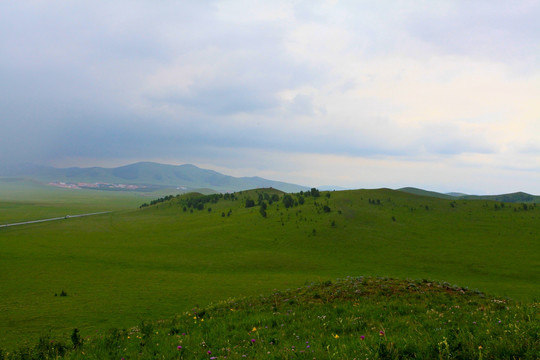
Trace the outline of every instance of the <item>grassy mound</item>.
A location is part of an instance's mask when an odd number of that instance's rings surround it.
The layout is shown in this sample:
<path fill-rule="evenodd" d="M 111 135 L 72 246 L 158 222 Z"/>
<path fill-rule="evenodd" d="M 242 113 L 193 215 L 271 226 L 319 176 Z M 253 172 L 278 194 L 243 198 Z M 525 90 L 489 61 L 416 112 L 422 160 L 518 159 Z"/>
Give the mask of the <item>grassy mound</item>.
<path fill-rule="evenodd" d="M 75 331 L 68 345 L 42 338 L 37 346 L 20 350 L 11 354 L 2 354 L 5 359 L 44 359 L 63 355 L 69 359 L 278 359 L 400 359 L 405 358 L 438 359 L 537 359 L 540 353 L 538 302 L 525 305 L 505 299 L 489 297 L 480 292 L 443 283 L 360 277 L 308 285 L 301 288 L 238 300 L 230 299 L 205 308 L 195 308 L 171 320 L 145 323 L 128 330 L 114 329 L 103 335 L 81 339 Z"/>

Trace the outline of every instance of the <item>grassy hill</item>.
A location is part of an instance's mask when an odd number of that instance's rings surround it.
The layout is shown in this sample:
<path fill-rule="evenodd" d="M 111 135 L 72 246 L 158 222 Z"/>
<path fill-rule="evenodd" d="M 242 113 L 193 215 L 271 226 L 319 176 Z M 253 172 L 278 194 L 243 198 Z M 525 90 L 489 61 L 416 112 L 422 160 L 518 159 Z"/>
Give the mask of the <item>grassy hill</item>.
<path fill-rule="evenodd" d="M 227 298 L 271 293 L 273 289 L 297 288 L 307 283 L 351 276 L 384 276 L 442 281 L 526 302 L 539 297 L 540 272 L 538 264 L 540 222 L 540 207 L 530 206 L 525 210 L 519 205 L 494 206 L 494 202 L 482 200 L 448 200 L 418 196 L 388 189 L 323 192 L 317 197 L 304 192 L 303 203 L 299 194 L 288 195 L 274 189 L 261 189 L 222 195 L 187 195 L 175 197 L 136 210 L 121 210 L 105 215 L 11 228 L 0 229 L 0 335 L 0 347 L 11 348 L 28 342 L 33 344 L 41 334 L 48 332 L 53 336 L 68 337 L 74 327 L 85 337 L 113 327 L 129 329 L 143 320 L 172 318 L 197 304 L 202 307 Z M 266 204 L 265 217 L 257 204 L 260 198 Z M 286 196 L 292 200 L 292 207 L 286 208 Z"/>
<path fill-rule="evenodd" d="M 412 187 L 404 187 L 406 188 L 401 188 L 396 190 L 416 195 L 446 199 L 455 199 L 456 197 L 450 194 L 444 194 L 436 192 L 421 189 Z"/>
<path fill-rule="evenodd" d="M 523 192 L 519 192 L 507 194 L 493 195 L 470 195 L 458 193 L 450 193 L 446 194 L 410 187 L 404 187 L 397 190 L 416 195 L 432 197 L 444 199 L 480 200 L 486 200 L 513 203 L 540 203 L 540 196 L 531 195 Z"/>
<path fill-rule="evenodd" d="M 473 195 L 466 195 L 459 198 L 470 200 L 489 200 L 502 202 L 517 203 L 540 203 L 540 196 L 533 195 L 522 192 L 518 192 L 514 193 L 497 195 L 485 195 L 481 196 Z"/>
<path fill-rule="evenodd" d="M 91 183 L 98 182 L 146 185 L 154 185 L 173 188 L 180 187 L 191 189 L 208 188 L 221 192 L 232 191 L 238 191 L 262 187 L 272 187 L 288 192 L 296 192 L 308 189 L 303 186 L 265 179 L 258 177 L 235 177 L 224 175 L 212 170 L 202 169 L 190 164 L 182 165 L 168 165 L 149 162 L 140 162 L 134 164 L 113 168 L 103 168 L 99 167 L 83 168 L 76 167 L 61 169 L 39 166 L 29 166 L 6 169 L 0 169 L 0 176 L 9 177 L 24 177 L 43 182 L 49 182 L 58 181 L 75 183 L 80 182 L 87 182 Z"/>
<path fill-rule="evenodd" d="M 51 341 L 50 337 L 43 337 L 35 346 L 22 349 L 6 355 L 6 359 L 40 358 L 63 356 L 67 359 L 239 359 L 247 358 L 258 359 L 314 359 L 325 358 L 348 359 L 398 359 L 409 358 L 432 359 L 536 359 L 540 351 L 538 336 L 540 324 L 537 318 L 538 304 L 522 304 L 506 299 L 493 298 L 480 292 L 447 284 L 421 280 L 416 281 L 381 278 L 358 277 L 310 284 L 290 290 L 274 291 L 255 297 L 228 299 L 203 307 L 195 307 L 170 319 L 141 323 L 128 329 L 113 329 L 98 336 L 83 337 L 75 329 L 69 340 Z"/>

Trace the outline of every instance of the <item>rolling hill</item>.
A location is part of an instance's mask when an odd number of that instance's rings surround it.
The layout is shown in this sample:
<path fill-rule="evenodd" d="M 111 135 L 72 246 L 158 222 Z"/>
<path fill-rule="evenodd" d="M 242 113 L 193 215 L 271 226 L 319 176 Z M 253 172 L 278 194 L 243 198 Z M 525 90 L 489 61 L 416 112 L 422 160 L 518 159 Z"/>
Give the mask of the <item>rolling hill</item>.
<path fill-rule="evenodd" d="M 260 189 L 220 195 L 187 194 L 156 201 L 154 205 L 117 211 L 92 217 L 67 219 L 55 222 L 0 229 L 0 284 L 0 335 L 0 347 L 10 348 L 26 339 L 35 343 L 41 334 L 49 330 L 53 336 L 65 334 L 76 328 L 85 336 L 114 327 L 129 328 L 146 319 L 166 319 L 189 309 L 196 304 L 202 306 L 231 297 L 252 296 L 278 289 L 296 288 L 310 282 L 350 276 L 389 276 L 404 279 L 431 279 L 526 301 L 538 298 L 538 243 L 540 207 L 511 204 L 496 208 L 485 201 L 436 199 L 387 189 L 322 192 L 317 195 L 285 194 L 275 189 Z M 17 204 L 7 204 L 6 211 L 11 211 Z M 68 296 L 53 296 L 64 291 Z"/>
<path fill-rule="evenodd" d="M 540 203 L 540 196 L 533 195 L 522 192 L 494 195 L 470 195 L 459 193 L 447 193 L 445 194 L 412 187 L 404 187 L 396 190 L 411 194 L 423 196 L 432 197 L 443 199 L 478 200 L 486 200 L 503 202 L 514 203 Z"/>

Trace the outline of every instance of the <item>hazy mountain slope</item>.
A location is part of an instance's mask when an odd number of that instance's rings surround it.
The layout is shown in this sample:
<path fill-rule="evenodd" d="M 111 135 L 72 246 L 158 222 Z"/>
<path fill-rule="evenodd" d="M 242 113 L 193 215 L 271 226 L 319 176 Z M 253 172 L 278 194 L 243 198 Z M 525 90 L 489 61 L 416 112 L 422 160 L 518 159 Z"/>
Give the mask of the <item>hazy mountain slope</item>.
<path fill-rule="evenodd" d="M 83 168 L 76 167 L 59 169 L 51 167 L 35 166 L 30 165 L 0 169 L 0 176 L 13 176 L 29 178 L 44 182 L 58 181 L 69 182 L 98 182 L 153 185 L 172 187 L 201 188 L 209 188 L 218 191 L 237 191 L 255 188 L 265 188 L 272 187 L 287 192 L 297 192 L 309 188 L 303 186 L 282 182 L 269 180 L 258 177 L 234 177 L 222 174 L 212 170 L 202 169 L 190 164 L 182 165 L 168 165 L 149 162 L 141 162 L 114 168 L 103 168 L 99 167 Z"/>

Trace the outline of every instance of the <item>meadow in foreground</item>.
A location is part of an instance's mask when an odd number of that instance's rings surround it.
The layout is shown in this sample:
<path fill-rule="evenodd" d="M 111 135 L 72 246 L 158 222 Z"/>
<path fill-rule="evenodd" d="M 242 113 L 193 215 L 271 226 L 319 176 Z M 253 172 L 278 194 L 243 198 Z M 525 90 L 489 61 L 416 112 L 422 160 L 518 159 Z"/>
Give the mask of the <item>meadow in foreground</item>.
<path fill-rule="evenodd" d="M 525 305 L 506 299 L 496 298 L 453 285 L 422 280 L 417 281 L 359 277 L 307 285 L 293 290 L 275 291 L 264 296 L 225 300 L 203 308 L 195 308 L 171 319 L 152 322 L 141 322 L 139 326 L 127 329 L 113 329 L 101 335 L 83 338 L 75 331 L 67 342 L 43 337 L 37 345 L 1 355 L 1 359 L 216 359 L 419 359 L 537 359 L 540 354 L 538 303 Z"/>
<path fill-rule="evenodd" d="M 193 194 L 170 198 L 140 209 L 124 210 L 88 218 L 69 219 L 58 222 L 0 229 L 0 348 L 11 350 L 23 346 L 33 346 L 42 334 L 50 333 L 53 338 L 68 338 L 75 327 L 84 338 L 111 328 L 130 328 L 142 321 L 169 318 L 198 304 L 202 306 L 227 298 L 265 294 L 275 289 L 295 288 L 307 283 L 351 275 L 380 276 L 419 279 L 426 278 L 481 289 L 496 296 L 531 302 L 538 298 L 540 276 L 538 266 L 540 223 L 540 207 L 487 201 L 456 201 L 417 196 L 389 190 L 363 190 L 313 194 L 285 194 L 273 189 L 260 189 L 241 193 L 210 196 Z M 68 296 L 53 296 L 64 292 Z"/>

